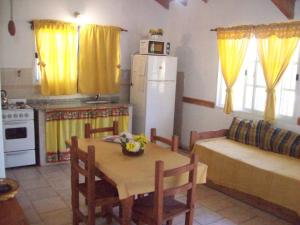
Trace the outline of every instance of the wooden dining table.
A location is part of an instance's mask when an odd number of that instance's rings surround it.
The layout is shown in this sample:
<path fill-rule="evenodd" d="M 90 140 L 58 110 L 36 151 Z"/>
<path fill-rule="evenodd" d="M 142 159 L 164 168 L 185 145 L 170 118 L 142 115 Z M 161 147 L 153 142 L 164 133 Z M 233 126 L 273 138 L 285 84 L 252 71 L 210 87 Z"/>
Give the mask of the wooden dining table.
<path fill-rule="evenodd" d="M 121 225 L 127 225 L 131 224 L 131 213 L 135 195 L 153 192 L 155 189 L 154 185 L 155 177 L 155 163 L 158 159 L 164 161 L 165 169 L 171 169 L 190 163 L 190 158 L 181 154 L 172 151 L 154 143 L 147 143 L 144 150 L 144 154 L 139 156 L 128 156 L 123 154 L 121 148 L 120 144 L 107 142 L 100 139 L 83 139 L 78 139 L 78 145 L 80 149 L 87 151 L 88 146 L 91 145 L 95 146 L 95 167 L 103 174 L 105 179 L 117 188 L 121 204 L 122 212 Z M 186 183 L 188 180 L 188 172 L 179 177 L 170 177 L 165 180 L 164 184 L 165 188 L 177 186 Z M 207 165 L 199 162 L 197 172 L 197 184 L 206 183 Z M 69 146 L 71 141 L 66 141 Z"/>

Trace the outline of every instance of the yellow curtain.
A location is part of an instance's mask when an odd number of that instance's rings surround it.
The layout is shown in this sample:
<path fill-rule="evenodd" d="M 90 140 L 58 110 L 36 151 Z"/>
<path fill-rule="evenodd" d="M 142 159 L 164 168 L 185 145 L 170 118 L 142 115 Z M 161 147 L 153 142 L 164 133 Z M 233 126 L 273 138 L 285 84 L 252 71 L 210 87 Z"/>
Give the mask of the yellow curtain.
<path fill-rule="evenodd" d="M 76 136 L 80 138 L 84 137 L 85 124 L 90 123 L 93 128 L 107 127 L 111 127 L 114 121 L 118 121 L 119 133 L 124 131 L 128 131 L 128 108 L 116 108 L 114 109 L 104 109 L 86 110 L 82 109 L 77 111 L 72 110 L 52 111 L 46 112 L 46 126 L 45 130 L 46 134 L 46 156 L 47 162 L 66 161 L 70 159 L 70 154 L 69 150 L 66 146 L 65 141 L 70 139 L 72 136 Z M 95 135 L 94 134 L 94 138 L 100 138 L 106 135 L 111 135 L 111 133 L 99 133 Z M 94 116 L 100 114 L 102 116 Z"/>
<path fill-rule="evenodd" d="M 89 94 L 95 94 L 97 93 L 106 94 L 119 93 L 120 60 L 120 28 L 108 26 L 86 25 L 80 28 L 79 55 L 79 71 L 78 88 L 80 93 Z"/>
<path fill-rule="evenodd" d="M 41 75 L 41 91 L 42 95 L 64 95 L 77 93 L 77 48 L 78 44 L 77 25 L 63 22 L 46 20 L 38 20 L 34 22 L 34 30 Z"/>
<path fill-rule="evenodd" d="M 224 111 L 227 115 L 233 111 L 233 104 L 232 100 L 233 96 L 232 92 L 232 88 L 238 76 L 245 57 L 248 45 L 251 36 L 252 26 L 241 26 L 243 27 L 227 28 L 217 28 L 218 47 L 221 66 L 222 73 L 227 87 L 225 103 L 224 107 Z"/>
<path fill-rule="evenodd" d="M 291 58 L 297 46 L 299 40 L 300 34 L 300 22 L 292 23 L 276 24 L 256 26 L 255 33 L 258 44 L 258 51 L 263 70 L 267 88 L 267 96 L 264 116 L 266 121 L 270 121 L 271 122 L 275 120 L 276 96 L 275 89 L 283 74 L 289 64 Z"/>

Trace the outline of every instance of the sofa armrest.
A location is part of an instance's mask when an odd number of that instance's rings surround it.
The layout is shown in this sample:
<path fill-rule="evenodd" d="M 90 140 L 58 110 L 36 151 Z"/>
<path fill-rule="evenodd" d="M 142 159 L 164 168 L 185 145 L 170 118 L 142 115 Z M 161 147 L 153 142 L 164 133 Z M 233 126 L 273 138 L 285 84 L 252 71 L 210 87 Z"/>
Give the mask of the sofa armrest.
<path fill-rule="evenodd" d="M 191 131 L 190 140 L 190 149 L 191 151 L 196 141 L 199 140 L 207 139 L 212 138 L 222 137 L 227 135 L 228 129 L 220 129 L 222 130 L 213 131 L 199 132 L 195 131 Z"/>

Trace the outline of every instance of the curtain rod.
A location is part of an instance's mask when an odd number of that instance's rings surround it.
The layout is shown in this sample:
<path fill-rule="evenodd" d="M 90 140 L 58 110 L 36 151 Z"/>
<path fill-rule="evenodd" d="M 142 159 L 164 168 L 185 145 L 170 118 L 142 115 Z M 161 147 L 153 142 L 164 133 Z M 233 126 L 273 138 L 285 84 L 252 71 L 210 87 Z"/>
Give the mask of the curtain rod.
<path fill-rule="evenodd" d="M 32 31 L 34 28 L 34 26 L 33 21 L 28 21 L 28 22 L 31 26 Z M 122 32 L 128 32 L 128 30 L 123 28 L 119 27 L 120 28 Z"/>

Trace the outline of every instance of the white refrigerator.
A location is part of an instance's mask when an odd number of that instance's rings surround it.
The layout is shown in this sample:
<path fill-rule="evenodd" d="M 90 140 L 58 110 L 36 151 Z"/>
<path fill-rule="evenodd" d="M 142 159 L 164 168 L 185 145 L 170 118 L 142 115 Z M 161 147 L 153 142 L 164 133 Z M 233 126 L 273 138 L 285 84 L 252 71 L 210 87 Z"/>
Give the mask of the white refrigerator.
<path fill-rule="evenodd" d="M 143 55 L 134 55 L 132 58 L 131 82 L 130 97 L 130 102 L 133 106 L 133 133 L 138 134 L 143 133 L 150 138 L 150 128 L 157 128 L 157 134 L 166 137 L 170 137 L 173 135 L 174 125 L 175 100 L 176 88 L 177 66 L 177 58 L 169 56 Z"/>

